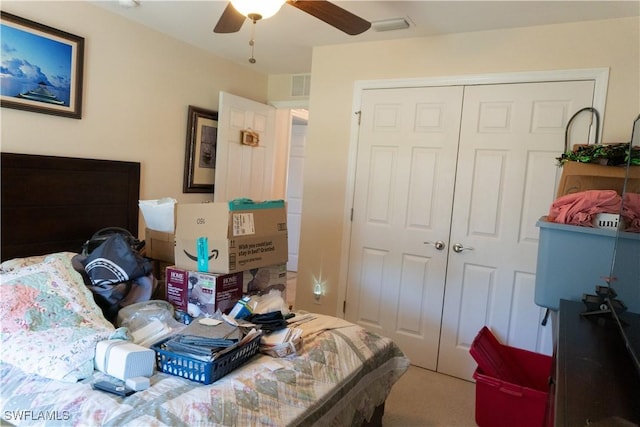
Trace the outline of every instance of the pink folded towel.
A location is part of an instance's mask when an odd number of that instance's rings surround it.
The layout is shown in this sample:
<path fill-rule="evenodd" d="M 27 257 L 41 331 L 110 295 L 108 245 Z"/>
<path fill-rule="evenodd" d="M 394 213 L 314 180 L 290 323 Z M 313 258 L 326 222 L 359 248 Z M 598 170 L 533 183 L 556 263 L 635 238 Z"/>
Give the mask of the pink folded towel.
<path fill-rule="evenodd" d="M 599 213 L 619 213 L 621 205 L 621 197 L 613 190 L 589 190 L 559 197 L 553 203 L 549 211 L 548 220 L 552 222 L 592 227 L 592 221 L 595 215 Z"/>
<path fill-rule="evenodd" d="M 553 203 L 548 214 L 548 221 L 559 223 L 592 227 L 593 218 L 599 213 L 621 214 L 625 226 L 623 231 L 630 232 L 640 232 L 640 194 L 626 192 L 623 199 L 613 190 L 589 190 L 559 197 Z"/>
<path fill-rule="evenodd" d="M 621 213 L 626 226 L 624 231 L 631 232 L 640 232 L 640 193 L 632 193 L 626 192 L 623 198 L 622 209 Z"/>

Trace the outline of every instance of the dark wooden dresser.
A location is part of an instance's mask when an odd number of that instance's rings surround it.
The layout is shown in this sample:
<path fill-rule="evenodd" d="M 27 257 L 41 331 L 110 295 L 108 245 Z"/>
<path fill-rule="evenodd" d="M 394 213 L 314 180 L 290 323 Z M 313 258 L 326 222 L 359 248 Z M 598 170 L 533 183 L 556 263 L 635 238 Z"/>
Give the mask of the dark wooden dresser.
<path fill-rule="evenodd" d="M 549 420 L 557 427 L 600 426 L 619 426 L 640 425 L 640 374 L 634 365 L 614 320 L 580 315 L 586 309 L 582 302 L 564 300 L 560 302 L 557 347 L 555 355 L 555 377 L 551 388 Z M 625 329 L 632 340 L 640 340 L 640 314 L 623 313 L 622 318 L 629 326 Z"/>

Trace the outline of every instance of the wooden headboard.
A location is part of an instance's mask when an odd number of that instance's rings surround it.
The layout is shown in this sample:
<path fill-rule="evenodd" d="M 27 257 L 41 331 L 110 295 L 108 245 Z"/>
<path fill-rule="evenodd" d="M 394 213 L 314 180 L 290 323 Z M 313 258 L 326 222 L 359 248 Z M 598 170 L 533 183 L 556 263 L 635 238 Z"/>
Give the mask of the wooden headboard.
<path fill-rule="evenodd" d="M 138 205 L 140 182 L 140 163 L 130 162 L 8 153 L 1 153 L 1 260 L 63 251 L 80 252 L 82 244 L 95 232 L 102 228 L 115 226 L 127 229 L 137 236 L 138 232 Z"/>

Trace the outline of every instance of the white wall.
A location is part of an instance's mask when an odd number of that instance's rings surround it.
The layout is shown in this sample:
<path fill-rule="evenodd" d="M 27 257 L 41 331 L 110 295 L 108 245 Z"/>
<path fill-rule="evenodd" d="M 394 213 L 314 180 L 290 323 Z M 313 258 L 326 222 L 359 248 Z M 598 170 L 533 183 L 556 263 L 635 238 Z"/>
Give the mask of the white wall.
<path fill-rule="evenodd" d="M 309 127 L 306 149 L 300 257 L 296 295 L 296 307 L 335 315 L 341 302 L 340 288 L 344 289 L 341 276 L 342 244 L 344 236 L 345 197 L 348 173 L 347 168 L 353 116 L 352 107 L 355 81 L 367 80 L 437 77 L 499 73 L 610 67 L 610 74 L 603 142 L 621 142 L 630 140 L 632 123 L 640 111 L 640 18 L 620 19 L 461 34 L 385 42 L 375 42 L 315 48 L 313 55 Z M 313 304 L 313 278 L 325 281 L 325 294 L 320 305 Z"/>
<path fill-rule="evenodd" d="M 83 1 L 52 2 L 10 1 L 2 0 L 2 10 L 85 38 L 84 103 L 82 119 L 78 120 L 5 108 L 1 109 L 1 151 L 37 154 L 124 160 L 141 162 L 141 199 L 151 199 L 170 196 L 181 202 L 195 202 L 214 199 L 210 194 L 182 194 L 188 106 L 192 105 L 217 111 L 219 90 L 265 102 L 267 98 L 267 77 L 134 23 Z M 141 232 L 145 224 L 141 221 Z"/>

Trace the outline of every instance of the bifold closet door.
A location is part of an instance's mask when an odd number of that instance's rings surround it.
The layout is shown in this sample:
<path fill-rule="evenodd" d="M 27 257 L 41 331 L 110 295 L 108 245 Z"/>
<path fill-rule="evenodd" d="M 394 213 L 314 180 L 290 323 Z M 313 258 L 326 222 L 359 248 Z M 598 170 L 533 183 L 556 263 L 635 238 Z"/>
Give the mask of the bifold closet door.
<path fill-rule="evenodd" d="M 504 344 L 550 355 L 552 351 L 551 324 L 543 328 L 541 322 L 544 310 L 534 304 L 534 288 L 538 241 L 537 220 L 547 213 L 555 195 L 555 184 L 560 170 L 555 159 L 563 152 L 565 125 L 573 113 L 592 104 L 594 81 L 575 81 L 471 86 L 465 88 L 451 232 L 438 366 L 438 371 L 470 380 L 477 363 L 469 355 L 470 345 L 481 327 L 487 324 Z M 588 140 L 588 126 L 572 129 L 572 135 Z"/>
<path fill-rule="evenodd" d="M 349 266 L 347 289 L 346 318 L 371 330 L 393 338 L 416 365 L 435 370 L 436 365 L 448 249 L 444 243 L 448 241 L 450 225 L 463 87 L 436 87 L 431 88 L 376 89 L 363 91 L 362 103 Z"/>
<path fill-rule="evenodd" d="M 538 236 L 536 221 L 547 212 L 554 197 L 555 183 L 559 174 L 555 159 L 563 150 L 565 124 L 575 111 L 593 104 L 594 81 L 559 82 L 363 90 L 356 168 L 347 289 L 346 318 L 394 339 L 415 365 L 471 380 L 476 364 L 468 352 L 474 337 L 485 324 L 506 344 L 543 353 L 551 353 L 551 328 L 540 326 L 544 311 L 533 303 Z M 574 130 L 576 137 L 588 140 L 586 127 Z"/>

